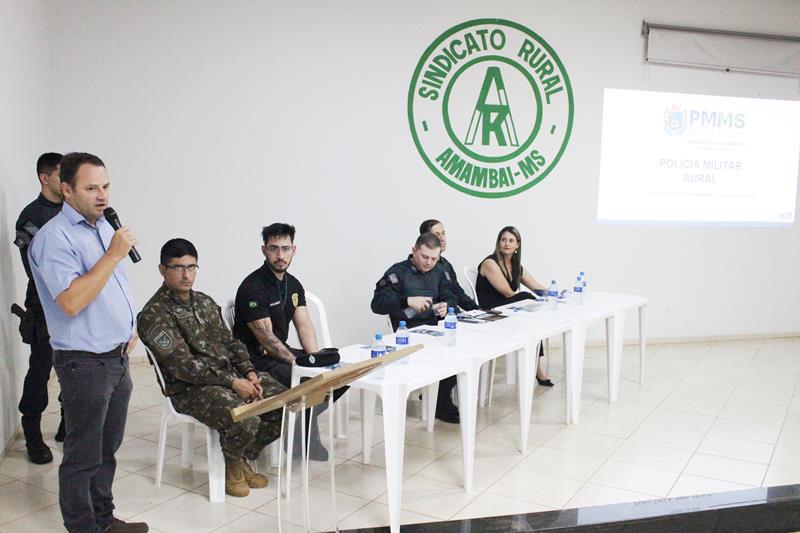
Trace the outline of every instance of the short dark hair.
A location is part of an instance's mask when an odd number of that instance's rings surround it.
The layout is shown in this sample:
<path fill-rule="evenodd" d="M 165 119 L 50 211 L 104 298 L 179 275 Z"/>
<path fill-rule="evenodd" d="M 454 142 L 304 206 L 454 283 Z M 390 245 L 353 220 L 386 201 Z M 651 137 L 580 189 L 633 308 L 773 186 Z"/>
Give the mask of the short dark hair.
<path fill-rule="evenodd" d="M 437 248 L 441 248 L 441 241 L 437 236 L 429 232 L 427 232 L 420 235 L 417 239 L 415 243 L 415 248 L 419 249 L 418 248 L 423 245 L 429 248 L 433 249 Z"/>
<path fill-rule="evenodd" d="M 419 228 L 420 235 L 431 232 L 432 228 L 436 225 L 442 223 L 438 220 L 434 219 L 429 219 L 422 222 Z"/>
<path fill-rule="evenodd" d="M 198 255 L 196 248 L 190 241 L 182 238 L 174 238 L 167 241 L 162 247 L 160 253 L 160 263 L 166 266 L 169 260 L 173 258 L 179 258 L 185 256 L 191 256 L 197 259 Z"/>
<path fill-rule="evenodd" d="M 277 223 L 277 222 L 262 228 L 262 238 L 264 245 L 272 238 L 278 238 L 288 236 L 293 244 L 295 233 L 295 226 L 285 223 Z"/>
<path fill-rule="evenodd" d="M 41 155 L 37 161 L 36 168 L 37 176 L 43 174 L 50 175 L 59 165 L 62 159 L 63 155 L 59 153 L 48 152 Z"/>
<path fill-rule="evenodd" d="M 80 166 L 86 163 L 100 167 L 105 167 L 103 161 L 98 157 L 89 153 L 74 152 L 65 154 L 60 162 L 60 179 L 62 183 L 67 183 L 70 187 L 74 187 L 75 183 L 75 178 Z"/>

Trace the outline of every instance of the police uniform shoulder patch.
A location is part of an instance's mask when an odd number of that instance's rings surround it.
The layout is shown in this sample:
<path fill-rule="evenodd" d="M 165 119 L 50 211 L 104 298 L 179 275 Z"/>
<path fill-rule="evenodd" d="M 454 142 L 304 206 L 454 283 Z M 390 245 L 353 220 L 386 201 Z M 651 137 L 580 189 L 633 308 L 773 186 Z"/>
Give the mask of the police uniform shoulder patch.
<path fill-rule="evenodd" d="M 299 302 L 299 295 L 296 291 L 295 293 L 292 293 L 291 298 L 293 304 L 295 308 L 298 306 Z"/>
<path fill-rule="evenodd" d="M 452 281 L 452 280 L 449 273 L 445 270 L 443 270 L 443 273 L 447 281 Z"/>
<path fill-rule="evenodd" d="M 393 284 L 395 284 L 399 283 L 399 278 L 396 273 L 389 273 L 388 276 L 387 275 L 389 281 Z"/>

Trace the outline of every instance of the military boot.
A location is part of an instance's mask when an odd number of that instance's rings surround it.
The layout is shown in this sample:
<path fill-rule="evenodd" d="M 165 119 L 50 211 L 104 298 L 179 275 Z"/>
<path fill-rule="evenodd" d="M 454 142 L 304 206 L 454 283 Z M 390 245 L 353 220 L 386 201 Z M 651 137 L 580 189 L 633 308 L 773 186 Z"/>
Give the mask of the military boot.
<path fill-rule="evenodd" d="M 242 459 L 230 459 L 226 458 L 225 463 L 226 470 L 225 477 L 225 490 L 226 494 L 236 497 L 244 497 L 249 495 L 249 488 L 244 476 L 242 466 Z"/>
<path fill-rule="evenodd" d="M 46 464 L 53 461 L 53 456 L 50 449 L 43 440 L 40 427 L 41 421 L 41 416 L 31 416 L 23 415 L 21 422 L 26 442 L 27 454 L 30 461 L 35 464 Z"/>
<path fill-rule="evenodd" d="M 268 479 L 266 475 L 254 472 L 246 459 L 241 459 L 241 466 L 244 478 L 249 488 L 265 488 L 268 484 Z"/>

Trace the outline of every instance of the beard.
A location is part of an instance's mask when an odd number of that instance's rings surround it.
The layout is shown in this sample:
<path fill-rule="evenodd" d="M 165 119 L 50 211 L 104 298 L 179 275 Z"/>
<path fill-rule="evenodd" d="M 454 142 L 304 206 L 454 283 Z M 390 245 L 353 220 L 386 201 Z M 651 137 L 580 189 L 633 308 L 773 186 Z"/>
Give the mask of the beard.
<path fill-rule="evenodd" d="M 274 272 L 285 272 L 289 267 L 292 261 L 275 262 L 271 262 L 267 261 L 270 267 Z"/>

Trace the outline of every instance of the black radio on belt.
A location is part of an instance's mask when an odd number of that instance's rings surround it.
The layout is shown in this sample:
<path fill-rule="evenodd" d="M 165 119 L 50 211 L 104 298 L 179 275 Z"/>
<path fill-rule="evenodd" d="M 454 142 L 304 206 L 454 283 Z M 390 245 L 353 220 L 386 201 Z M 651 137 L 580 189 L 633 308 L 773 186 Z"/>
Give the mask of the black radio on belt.
<path fill-rule="evenodd" d="M 314 353 L 305 354 L 296 358 L 295 361 L 297 365 L 308 367 L 324 367 L 334 365 L 340 362 L 340 356 L 337 348 L 325 348 Z"/>

